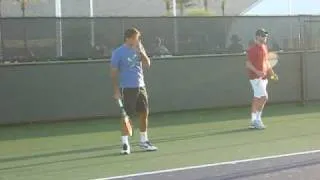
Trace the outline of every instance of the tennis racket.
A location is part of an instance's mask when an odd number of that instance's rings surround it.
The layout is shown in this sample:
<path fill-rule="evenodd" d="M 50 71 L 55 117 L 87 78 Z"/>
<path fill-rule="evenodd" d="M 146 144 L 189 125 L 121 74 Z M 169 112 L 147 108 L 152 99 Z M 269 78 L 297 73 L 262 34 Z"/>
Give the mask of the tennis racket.
<path fill-rule="evenodd" d="M 118 99 L 118 103 L 120 108 L 122 117 L 124 122 L 124 127 L 126 131 L 127 131 L 129 136 L 132 136 L 133 134 L 133 130 L 131 121 L 125 110 L 123 103 L 121 99 Z"/>
<path fill-rule="evenodd" d="M 269 52 L 268 55 L 269 65 L 270 63 L 271 68 L 275 67 L 277 65 L 279 61 L 278 58 L 279 60 L 278 54 L 274 52 Z M 272 80 L 278 81 L 279 79 L 277 75 L 277 73 L 276 75 L 275 73 L 271 75 L 270 78 Z"/>
<path fill-rule="evenodd" d="M 276 66 L 278 63 L 278 58 L 279 60 L 278 55 L 278 54 L 274 52 L 270 52 L 269 51 L 268 56 L 269 63 L 272 68 Z"/>

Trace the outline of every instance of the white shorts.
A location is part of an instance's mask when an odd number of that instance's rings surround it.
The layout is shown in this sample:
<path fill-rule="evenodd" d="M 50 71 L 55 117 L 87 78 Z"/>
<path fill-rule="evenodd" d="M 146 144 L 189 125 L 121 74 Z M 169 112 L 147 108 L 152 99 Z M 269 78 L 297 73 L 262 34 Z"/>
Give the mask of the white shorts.
<path fill-rule="evenodd" d="M 269 79 L 252 79 L 254 80 L 250 80 L 251 85 L 253 90 L 254 96 L 254 97 L 259 98 L 264 97 L 268 98 L 267 88 L 268 80 Z"/>

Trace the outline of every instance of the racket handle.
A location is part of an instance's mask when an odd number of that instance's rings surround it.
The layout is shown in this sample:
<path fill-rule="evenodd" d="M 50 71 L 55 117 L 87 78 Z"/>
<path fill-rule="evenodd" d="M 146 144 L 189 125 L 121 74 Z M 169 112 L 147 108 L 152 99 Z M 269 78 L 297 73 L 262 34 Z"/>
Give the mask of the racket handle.
<path fill-rule="evenodd" d="M 123 103 L 121 99 L 118 99 L 118 103 L 120 107 L 123 107 Z"/>

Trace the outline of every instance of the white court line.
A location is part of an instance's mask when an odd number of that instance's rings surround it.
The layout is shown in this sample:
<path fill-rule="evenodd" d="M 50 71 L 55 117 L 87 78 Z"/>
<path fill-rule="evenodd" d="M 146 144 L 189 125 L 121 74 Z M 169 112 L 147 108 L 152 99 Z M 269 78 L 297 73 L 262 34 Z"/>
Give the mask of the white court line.
<path fill-rule="evenodd" d="M 289 157 L 295 156 L 312 154 L 316 153 L 320 153 L 320 150 L 313 150 L 311 151 L 307 151 L 295 153 L 286 154 L 270 156 L 254 158 L 250 159 L 239 160 L 233 161 L 224 162 L 209 164 L 200 165 L 196 166 L 190 166 L 179 168 L 170 169 L 155 171 L 146 172 L 133 174 L 126 175 L 120 176 L 116 176 L 104 178 L 92 179 L 93 180 L 109 180 L 125 178 L 140 177 L 140 176 L 153 175 L 158 174 L 175 172 L 180 171 L 196 169 L 203 168 L 219 166 L 224 165 L 231 165 L 241 163 L 252 162 L 257 161 L 274 159 L 278 158 Z"/>

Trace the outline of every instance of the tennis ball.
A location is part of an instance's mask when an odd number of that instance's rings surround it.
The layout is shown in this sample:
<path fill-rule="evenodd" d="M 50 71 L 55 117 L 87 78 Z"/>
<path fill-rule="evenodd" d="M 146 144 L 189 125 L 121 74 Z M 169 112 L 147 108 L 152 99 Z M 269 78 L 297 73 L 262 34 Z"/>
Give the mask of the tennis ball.
<path fill-rule="evenodd" d="M 277 81 L 278 80 L 277 76 L 273 75 L 271 75 L 270 79 L 273 80 Z"/>

